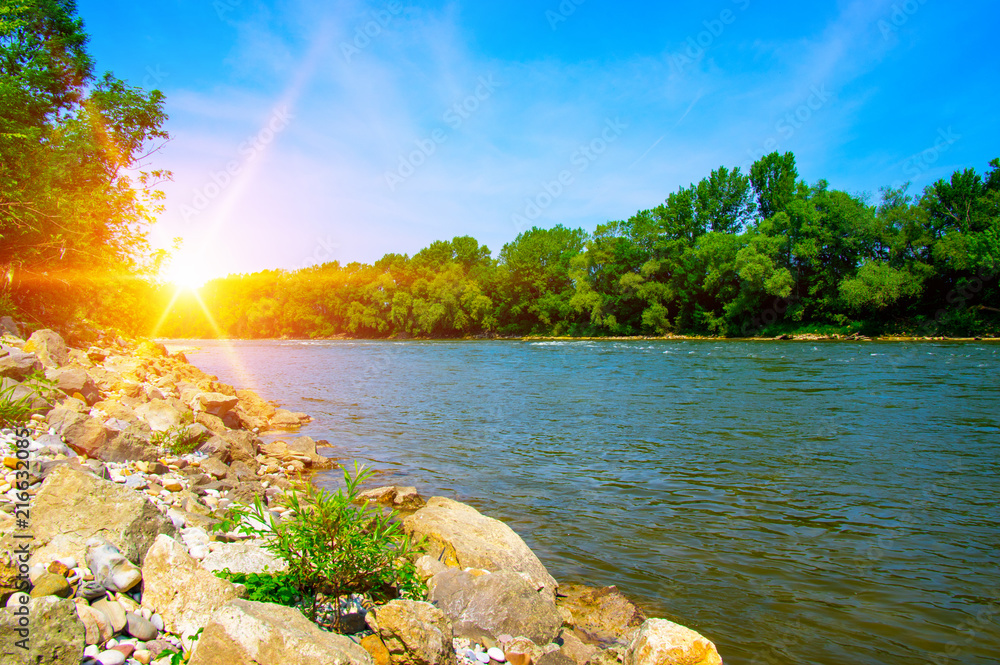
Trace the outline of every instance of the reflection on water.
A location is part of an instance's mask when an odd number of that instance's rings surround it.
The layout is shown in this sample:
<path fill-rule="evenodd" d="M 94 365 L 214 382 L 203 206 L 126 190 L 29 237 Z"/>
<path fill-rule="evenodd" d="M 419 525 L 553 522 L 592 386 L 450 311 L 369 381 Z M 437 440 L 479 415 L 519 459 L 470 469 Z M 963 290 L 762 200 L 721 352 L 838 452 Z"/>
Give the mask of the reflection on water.
<path fill-rule="evenodd" d="M 304 433 L 331 441 L 340 457 L 369 461 L 382 471 L 382 482 L 416 485 L 424 495 L 446 494 L 468 502 L 517 529 L 560 581 L 619 585 L 654 614 L 683 622 L 716 641 L 727 665 L 777 663 L 853 664 L 996 663 L 1000 652 L 1000 514 L 1000 390 L 998 346 L 983 344 L 849 344 L 718 342 L 279 342 L 239 342 L 227 353 L 218 342 L 201 342 L 191 361 L 233 383 L 317 417 Z"/>

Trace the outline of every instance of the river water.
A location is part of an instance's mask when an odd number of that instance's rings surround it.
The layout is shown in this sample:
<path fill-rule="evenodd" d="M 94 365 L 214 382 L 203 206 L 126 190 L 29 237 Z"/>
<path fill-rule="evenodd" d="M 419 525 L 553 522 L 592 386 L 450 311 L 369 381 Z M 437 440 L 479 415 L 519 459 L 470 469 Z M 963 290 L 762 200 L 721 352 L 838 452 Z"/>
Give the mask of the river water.
<path fill-rule="evenodd" d="M 832 343 L 683 341 L 462 342 L 273 341 L 195 342 L 189 360 L 226 381 L 316 417 L 302 433 L 330 441 L 339 457 L 367 462 L 382 471 L 379 483 L 414 484 L 423 494 L 452 496 L 508 523 L 524 537 L 558 581 L 617 585 L 649 613 L 689 625 L 715 641 L 727 665 L 800 664 L 835 665 L 996 664 L 1000 654 L 1000 345 L 985 343 Z"/>

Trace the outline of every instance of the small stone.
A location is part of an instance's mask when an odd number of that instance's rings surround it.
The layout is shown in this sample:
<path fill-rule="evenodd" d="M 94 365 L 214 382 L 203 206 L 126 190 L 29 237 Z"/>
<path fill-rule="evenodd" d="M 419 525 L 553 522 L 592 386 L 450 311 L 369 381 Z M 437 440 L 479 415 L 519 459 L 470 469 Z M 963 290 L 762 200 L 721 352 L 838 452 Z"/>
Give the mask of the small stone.
<path fill-rule="evenodd" d="M 130 612 L 126 615 L 127 621 L 127 632 L 132 636 L 145 642 L 155 639 L 159 631 L 152 623 L 141 616 Z"/>
<path fill-rule="evenodd" d="M 70 574 L 71 567 L 68 567 L 64 564 L 58 561 L 53 561 L 48 567 L 48 572 L 66 577 Z"/>
<path fill-rule="evenodd" d="M 487 653 L 483 652 L 476 652 L 476 659 L 480 662 L 485 664 L 490 662 L 491 658 Z"/>
<path fill-rule="evenodd" d="M 178 492 L 183 490 L 183 484 L 178 480 L 172 479 L 168 479 L 163 481 L 163 488 L 170 492 Z"/>
<path fill-rule="evenodd" d="M 148 665 L 152 659 L 152 652 L 147 649 L 142 649 L 135 651 L 131 656 L 137 661 L 143 665 Z"/>
<path fill-rule="evenodd" d="M 113 648 L 113 649 L 120 652 L 127 658 L 132 655 L 135 649 L 133 644 L 129 643 L 120 643 Z"/>
<path fill-rule="evenodd" d="M 504 653 L 500 648 L 496 647 L 491 647 L 487 652 L 488 656 L 493 660 L 499 662 L 505 662 L 505 657 Z"/>
<path fill-rule="evenodd" d="M 31 591 L 31 597 L 34 598 L 46 596 L 58 596 L 64 598 L 68 598 L 72 593 L 72 589 L 66 579 L 63 575 L 47 572 L 39 577 Z"/>
<path fill-rule="evenodd" d="M 43 564 L 33 564 L 29 569 L 29 580 L 33 585 L 40 577 L 48 572 L 47 567 Z"/>
<path fill-rule="evenodd" d="M 158 631 L 164 631 L 164 623 L 162 617 L 157 613 L 153 613 L 150 619 L 151 624 L 156 627 Z"/>
<path fill-rule="evenodd" d="M 95 538 L 88 541 L 87 565 L 95 572 L 96 581 L 109 590 L 118 592 L 127 591 L 138 585 L 142 578 L 140 569 L 125 558 L 118 549 L 108 542 L 102 539 Z"/>
<path fill-rule="evenodd" d="M 75 558 L 71 557 L 65 557 L 54 560 L 57 563 L 61 563 L 69 569 L 75 569 L 79 567 L 79 563 Z"/>
<path fill-rule="evenodd" d="M 84 650 L 83 655 L 89 658 L 95 658 L 100 652 L 100 648 L 96 644 L 92 644 L 87 646 Z"/>
<path fill-rule="evenodd" d="M 92 603 L 92 607 L 103 613 L 108 619 L 115 633 L 117 633 L 124 629 L 127 623 L 126 613 L 123 607 L 117 601 L 102 599 Z"/>
<path fill-rule="evenodd" d="M 126 661 L 127 657 L 120 651 L 111 648 L 110 650 L 104 651 L 97 655 L 96 660 L 102 665 L 123 665 Z"/>
<path fill-rule="evenodd" d="M 76 597 L 88 600 L 94 600 L 107 596 L 107 590 L 100 584 L 92 580 L 90 581 L 85 581 L 80 583 L 76 591 Z"/>

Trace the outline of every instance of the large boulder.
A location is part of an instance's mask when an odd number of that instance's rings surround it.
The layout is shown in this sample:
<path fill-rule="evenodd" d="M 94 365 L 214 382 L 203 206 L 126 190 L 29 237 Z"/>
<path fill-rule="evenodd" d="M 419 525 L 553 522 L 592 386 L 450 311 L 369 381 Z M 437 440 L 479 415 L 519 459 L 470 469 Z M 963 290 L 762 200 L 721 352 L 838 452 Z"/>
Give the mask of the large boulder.
<path fill-rule="evenodd" d="M 643 611 L 626 597 L 614 586 L 597 588 L 580 585 L 566 585 L 559 588 L 559 597 L 556 602 L 564 617 L 566 624 L 572 628 L 577 636 L 586 643 L 603 646 L 629 646 L 639 627 L 648 619 Z"/>
<path fill-rule="evenodd" d="M 451 568 L 432 577 L 428 583 L 428 599 L 452 620 L 456 636 L 477 639 L 484 634 L 495 640 L 502 634 L 527 637 L 537 644 L 548 644 L 557 634 L 563 621 L 554 602 L 521 574 L 511 571 L 492 573 L 480 570 L 462 570 Z"/>
<path fill-rule="evenodd" d="M 76 606 L 72 600 L 48 596 L 33 599 L 28 607 L 22 605 L 16 608 L 0 609 L 0 661 L 6 665 L 38 664 L 55 665 L 79 665 L 85 645 L 85 626 L 77 617 Z M 16 612 L 28 610 L 28 627 L 22 624 Z"/>
<path fill-rule="evenodd" d="M 625 665 L 722 665 L 723 662 L 714 644 L 698 633 L 685 627 L 664 619 L 649 619 L 642 624 L 626 655 Z"/>
<path fill-rule="evenodd" d="M 43 370 L 43 365 L 38 356 L 33 353 L 24 352 L 15 348 L 5 346 L 0 348 L 0 376 L 9 378 L 19 381 L 24 381 L 30 374 Z"/>
<path fill-rule="evenodd" d="M 130 424 L 120 431 L 111 431 L 109 439 L 105 445 L 98 450 L 98 457 L 107 462 L 116 462 L 137 461 L 155 462 L 159 457 L 157 449 L 151 445 L 151 433 L 149 427 L 143 423 Z"/>
<path fill-rule="evenodd" d="M 96 537 L 104 538 L 119 548 L 124 556 L 134 563 L 141 563 L 157 535 L 174 533 L 174 527 L 145 496 L 115 483 L 104 480 L 68 465 L 56 468 L 49 474 L 35 498 L 32 508 L 33 541 L 37 548 L 33 556 L 34 560 L 70 556 L 82 562 L 87 552 L 87 540 Z"/>
<path fill-rule="evenodd" d="M 270 428 L 281 430 L 294 430 L 307 423 L 312 419 L 307 414 L 299 412 L 294 412 L 284 409 L 277 409 L 274 414 L 269 421 Z"/>
<path fill-rule="evenodd" d="M 288 566 L 287 562 L 275 556 L 258 544 L 252 541 L 244 541 L 232 543 L 220 543 L 218 548 L 201 561 L 201 565 L 210 571 L 219 571 L 225 569 L 238 573 L 247 573 L 278 572 L 287 570 Z"/>
<path fill-rule="evenodd" d="M 233 462 L 244 462 L 255 471 L 259 467 L 259 463 L 256 458 L 260 444 L 260 440 L 253 433 L 242 430 L 236 430 L 232 431 L 227 431 L 221 436 L 225 441 L 229 443 L 229 453 Z"/>
<path fill-rule="evenodd" d="M 373 665 L 369 653 L 345 636 L 322 631 L 295 609 L 283 606 L 242 600 L 235 600 L 214 613 L 197 643 L 197 648 L 188 665 L 274 665 Z"/>
<path fill-rule="evenodd" d="M 154 399 L 139 405 L 134 410 L 137 416 L 149 425 L 153 432 L 163 432 L 180 426 L 183 422 L 182 415 L 175 407 L 165 400 L 159 399 Z"/>
<path fill-rule="evenodd" d="M 485 516 L 470 506 L 442 497 L 432 497 L 424 507 L 403 520 L 405 532 L 417 538 L 424 537 L 429 554 L 451 566 L 484 569 L 492 572 L 511 571 L 524 574 L 553 601 L 557 584 L 537 557 L 511 528 L 502 522 Z"/>
<path fill-rule="evenodd" d="M 161 534 L 149 550 L 142 567 L 143 587 L 142 606 L 160 614 L 167 631 L 179 634 L 195 631 L 207 624 L 216 610 L 238 597 L 237 589 L 232 583 L 217 577 L 189 555 L 185 547 L 172 538 Z"/>
<path fill-rule="evenodd" d="M 35 332 L 29 338 L 24 346 L 22 351 L 35 353 L 41 361 L 45 367 L 60 367 L 68 362 L 69 356 L 67 345 L 59 334 L 51 330 L 44 329 Z"/>
<path fill-rule="evenodd" d="M 66 405 L 60 405 L 51 411 L 46 418 L 50 426 L 54 429 L 56 435 L 62 436 L 68 445 L 79 454 L 84 454 L 90 457 L 97 457 L 99 452 L 114 436 L 114 432 L 101 421 Z M 80 403 L 75 400 L 65 400 L 69 403 Z"/>
<path fill-rule="evenodd" d="M 451 623 L 445 614 L 429 603 L 397 599 L 368 614 L 366 620 L 369 627 L 379 636 L 389 653 L 391 662 L 396 665 L 452 665 L 456 662 Z"/>
<path fill-rule="evenodd" d="M 237 405 L 239 401 L 237 397 L 213 392 L 200 392 L 195 397 L 191 406 L 197 410 L 222 418 Z"/>
<path fill-rule="evenodd" d="M 84 369 L 68 368 L 60 369 L 51 369 L 46 372 L 46 377 L 55 382 L 58 388 L 71 397 L 80 397 L 89 405 L 94 405 L 100 398 L 98 387 Z"/>

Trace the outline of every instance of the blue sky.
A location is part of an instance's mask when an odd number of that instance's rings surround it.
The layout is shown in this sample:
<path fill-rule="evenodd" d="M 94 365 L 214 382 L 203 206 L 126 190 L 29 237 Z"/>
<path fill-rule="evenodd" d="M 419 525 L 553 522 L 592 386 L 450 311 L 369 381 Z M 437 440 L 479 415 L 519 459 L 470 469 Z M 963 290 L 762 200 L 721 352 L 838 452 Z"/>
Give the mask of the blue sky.
<path fill-rule="evenodd" d="M 828 179 L 834 188 L 876 194 L 879 187 L 911 180 L 916 190 L 960 168 L 984 169 L 1000 152 L 997 127 L 1000 5 L 983 0 L 947 4 L 938 0 L 638 2 L 625 4 L 594 0 L 480 2 L 185 0 L 139 3 L 114 0 L 78 0 L 99 70 L 165 93 L 172 141 L 153 157 L 153 166 L 174 171 L 174 181 L 165 186 L 167 210 L 153 229 L 153 242 L 163 247 L 176 235 L 185 239 L 178 263 L 206 277 L 271 268 L 291 269 L 328 260 L 371 262 L 389 252 L 412 254 L 435 240 L 470 234 L 496 252 L 529 225 L 593 228 L 663 202 L 669 192 L 698 180 L 720 165 L 744 167 L 769 150 L 794 151 L 804 180 Z"/>

